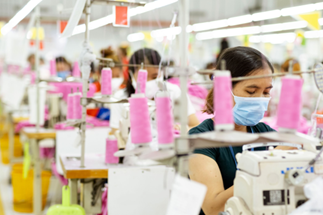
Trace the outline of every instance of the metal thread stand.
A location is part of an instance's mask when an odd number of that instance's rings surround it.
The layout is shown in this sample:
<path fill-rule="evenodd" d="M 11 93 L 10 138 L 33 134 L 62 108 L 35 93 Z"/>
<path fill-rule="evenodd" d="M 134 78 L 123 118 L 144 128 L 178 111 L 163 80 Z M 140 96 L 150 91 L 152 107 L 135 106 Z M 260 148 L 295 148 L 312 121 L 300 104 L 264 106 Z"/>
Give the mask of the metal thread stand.
<path fill-rule="evenodd" d="M 81 134 L 81 165 L 80 167 L 84 168 L 85 166 L 84 162 L 85 152 L 85 143 L 86 133 L 85 135 L 86 129 L 86 103 L 83 101 L 86 101 L 87 95 L 87 90 L 88 86 L 87 77 L 82 77 L 83 81 L 82 100 L 81 99 L 82 107 L 82 115 Z M 85 45 L 89 44 L 89 24 L 90 20 L 91 0 L 87 0 L 86 3 L 84 10 L 86 16 L 85 21 L 85 28 L 86 26 L 85 35 Z M 82 66 L 82 70 L 84 70 L 85 66 L 83 64 Z M 86 73 L 82 72 L 83 75 Z M 84 63 L 83 61 L 82 64 Z"/>
<path fill-rule="evenodd" d="M 33 161 L 34 165 L 33 198 L 33 211 L 35 215 L 40 215 L 42 211 L 42 191 L 41 168 L 41 161 L 39 156 L 39 152 L 38 139 L 33 139 L 31 142 L 31 147 L 33 152 L 33 156 L 34 160 Z M 36 100 L 37 104 L 36 106 L 37 110 L 36 123 L 36 132 L 38 133 L 40 129 L 40 91 L 39 87 L 40 75 L 39 69 L 40 57 L 39 49 L 40 41 L 39 35 L 40 21 L 40 9 L 38 5 L 35 9 L 36 39 L 35 65 L 36 77 Z"/>
<path fill-rule="evenodd" d="M 180 138 L 176 140 L 175 145 L 176 154 L 183 155 L 187 155 L 189 152 L 189 143 L 187 137 L 187 132 L 186 128 L 188 123 L 187 108 L 187 89 L 188 71 L 187 67 L 188 61 L 188 54 L 187 50 L 188 46 L 188 36 L 186 30 L 186 26 L 188 26 L 189 20 L 189 0 L 179 0 L 180 7 L 179 14 L 179 20 L 182 31 L 179 37 L 180 43 L 180 57 L 181 55 L 180 62 L 181 66 L 180 73 L 180 82 L 181 96 L 179 101 L 179 105 L 180 109 L 179 116 L 181 127 L 181 133 Z M 188 166 L 187 164 L 188 156 L 180 156 L 177 160 L 177 171 L 183 176 L 187 174 L 187 170 Z"/>

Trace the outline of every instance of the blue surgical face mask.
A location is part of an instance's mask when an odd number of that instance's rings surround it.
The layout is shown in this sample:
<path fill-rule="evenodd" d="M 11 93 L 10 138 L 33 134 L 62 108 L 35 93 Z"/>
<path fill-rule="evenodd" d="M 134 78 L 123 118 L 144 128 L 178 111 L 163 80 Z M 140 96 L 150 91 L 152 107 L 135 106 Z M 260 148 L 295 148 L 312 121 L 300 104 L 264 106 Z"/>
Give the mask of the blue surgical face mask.
<path fill-rule="evenodd" d="M 239 97 L 232 94 L 234 96 L 235 104 L 234 108 L 233 109 L 233 114 L 235 123 L 239 125 L 250 126 L 254 126 L 260 122 L 260 121 L 264 116 L 266 110 L 267 112 L 268 104 L 271 98 L 269 97 Z"/>
<path fill-rule="evenodd" d="M 70 71 L 59 71 L 58 73 L 57 71 L 57 76 L 61 78 L 65 79 L 70 75 Z"/>

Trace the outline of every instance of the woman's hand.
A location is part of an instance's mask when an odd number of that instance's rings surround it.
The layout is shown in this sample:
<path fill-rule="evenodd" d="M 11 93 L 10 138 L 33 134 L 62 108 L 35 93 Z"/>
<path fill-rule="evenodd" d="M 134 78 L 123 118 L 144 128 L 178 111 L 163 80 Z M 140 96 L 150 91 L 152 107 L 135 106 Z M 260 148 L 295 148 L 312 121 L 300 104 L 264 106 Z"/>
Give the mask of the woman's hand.
<path fill-rule="evenodd" d="M 181 127 L 180 124 L 174 124 L 174 130 L 179 131 L 180 131 Z"/>
<path fill-rule="evenodd" d="M 298 148 L 297 147 L 285 146 L 281 145 L 276 147 L 275 146 L 275 150 L 298 150 Z"/>

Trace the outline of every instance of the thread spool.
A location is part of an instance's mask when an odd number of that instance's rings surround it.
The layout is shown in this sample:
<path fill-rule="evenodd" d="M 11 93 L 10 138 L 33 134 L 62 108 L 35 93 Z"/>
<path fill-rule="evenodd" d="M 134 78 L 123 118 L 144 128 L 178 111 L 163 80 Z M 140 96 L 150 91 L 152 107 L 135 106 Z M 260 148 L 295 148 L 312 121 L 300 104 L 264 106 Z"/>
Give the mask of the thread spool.
<path fill-rule="evenodd" d="M 83 93 L 79 92 L 79 88 L 77 88 L 77 92 L 74 94 L 73 99 L 73 119 L 82 119 L 82 106 L 80 100 L 82 96 L 82 94 Z"/>
<path fill-rule="evenodd" d="M 303 80 L 299 76 L 293 75 L 288 75 L 282 79 L 282 85 L 280 97 L 277 114 L 277 125 L 280 130 L 288 129 L 297 130 L 301 114 L 301 93 Z"/>
<path fill-rule="evenodd" d="M 145 94 L 146 90 L 146 86 L 147 78 L 148 73 L 147 70 L 140 69 L 142 70 L 139 70 L 137 78 L 137 83 L 136 92 L 135 92 L 136 94 L 141 93 Z"/>
<path fill-rule="evenodd" d="M 216 130 L 233 130 L 234 128 L 233 113 L 232 114 L 233 102 L 231 92 L 232 88 L 231 75 L 230 71 L 215 71 L 214 76 L 214 89 L 213 93 L 214 99 L 213 97 L 214 109 L 214 117 L 215 115 L 214 125 Z"/>
<path fill-rule="evenodd" d="M 74 98 L 73 89 L 71 89 L 71 93 L 68 95 L 67 100 L 67 112 L 66 119 L 69 120 L 73 119 L 74 118 L 73 114 L 74 114 L 73 106 L 74 108 L 73 102 Z"/>
<path fill-rule="evenodd" d="M 105 163 L 110 164 L 114 164 L 119 162 L 119 157 L 115 157 L 114 154 L 115 153 L 118 151 L 118 144 L 117 140 L 114 135 L 109 135 L 107 139 L 106 140 L 106 148 L 105 159 Z"/>
<path fill-rule="evenodd" d="M 51 77 L 56 76 L 56 60 L 54 59 L 52 60 L 50 60 L 50 76 L 53 76 Z"/>
<path fill-rule="evenodd" d="M 79 65 L 77 61 L 75 61 L 73 66 L 73 70 L 72 73 L 73 77 L 81 78 L 79 77 L 81 77 L 81 73 L 79 67 Z"/>
<path fill-rule="evenodd" d="M 131 140 L 133 144 L 143 145 L 146 144 L 150 143 L 152 140 L 151 128 L 150 123 L 150 119 L 148 107 L 147 99 L 143 93 L 139 93 L 141 94 L 132 94 L 131 98 L 129 99 L 130 107 L 130 120 L 131 136 Z"/>
<path fill-rule="evenodd" d="M 156 101 L 156 113 L 157 123 L 158 139 L 158 143 L 165 146 L 166 145 L 173 144 L 174 140 L 173 123 L 172 103 L 170 97 L 169 93 L 165 92 L 161 92 L 157 94 Z"/>
<path fill-rule="evenodd" d="M 112 88 L 111 84 L 112 80 L 112 70 L 109 68 L 103 68 L 101 72 L 101 94 L 104 95 L 111 95 L 112 93 Z"/>

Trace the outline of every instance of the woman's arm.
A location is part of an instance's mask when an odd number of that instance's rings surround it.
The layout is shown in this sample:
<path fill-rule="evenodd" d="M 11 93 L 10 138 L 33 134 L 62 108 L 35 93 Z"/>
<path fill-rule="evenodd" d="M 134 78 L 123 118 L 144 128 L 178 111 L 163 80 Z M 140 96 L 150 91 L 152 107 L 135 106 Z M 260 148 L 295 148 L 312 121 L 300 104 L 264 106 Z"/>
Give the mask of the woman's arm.
<path fill-rule="evenodd" d="M 219 212 L 224 211 L 224 206 L 226 202 L 229 198 L 233 196 L 233 186 L 224 191 L 224 188 L 221 173 L 217 164 L 214 160 L 207 156 L 200 154 L 195 154 L 190 157 L 189 162 L 189 173 L 190 179 L 198 182 L 203 184 L 207 186 L 207 191 L 202 207 L 203 210 L 206 215 L 218 215 Z"/>
<path fill-rule="evenodd" d="M 192 128 L 195 127 L 200 124 L 200 122 L 197 117 L 195 113 L 188 116 L 188 126 L 190 130 Z"/>

